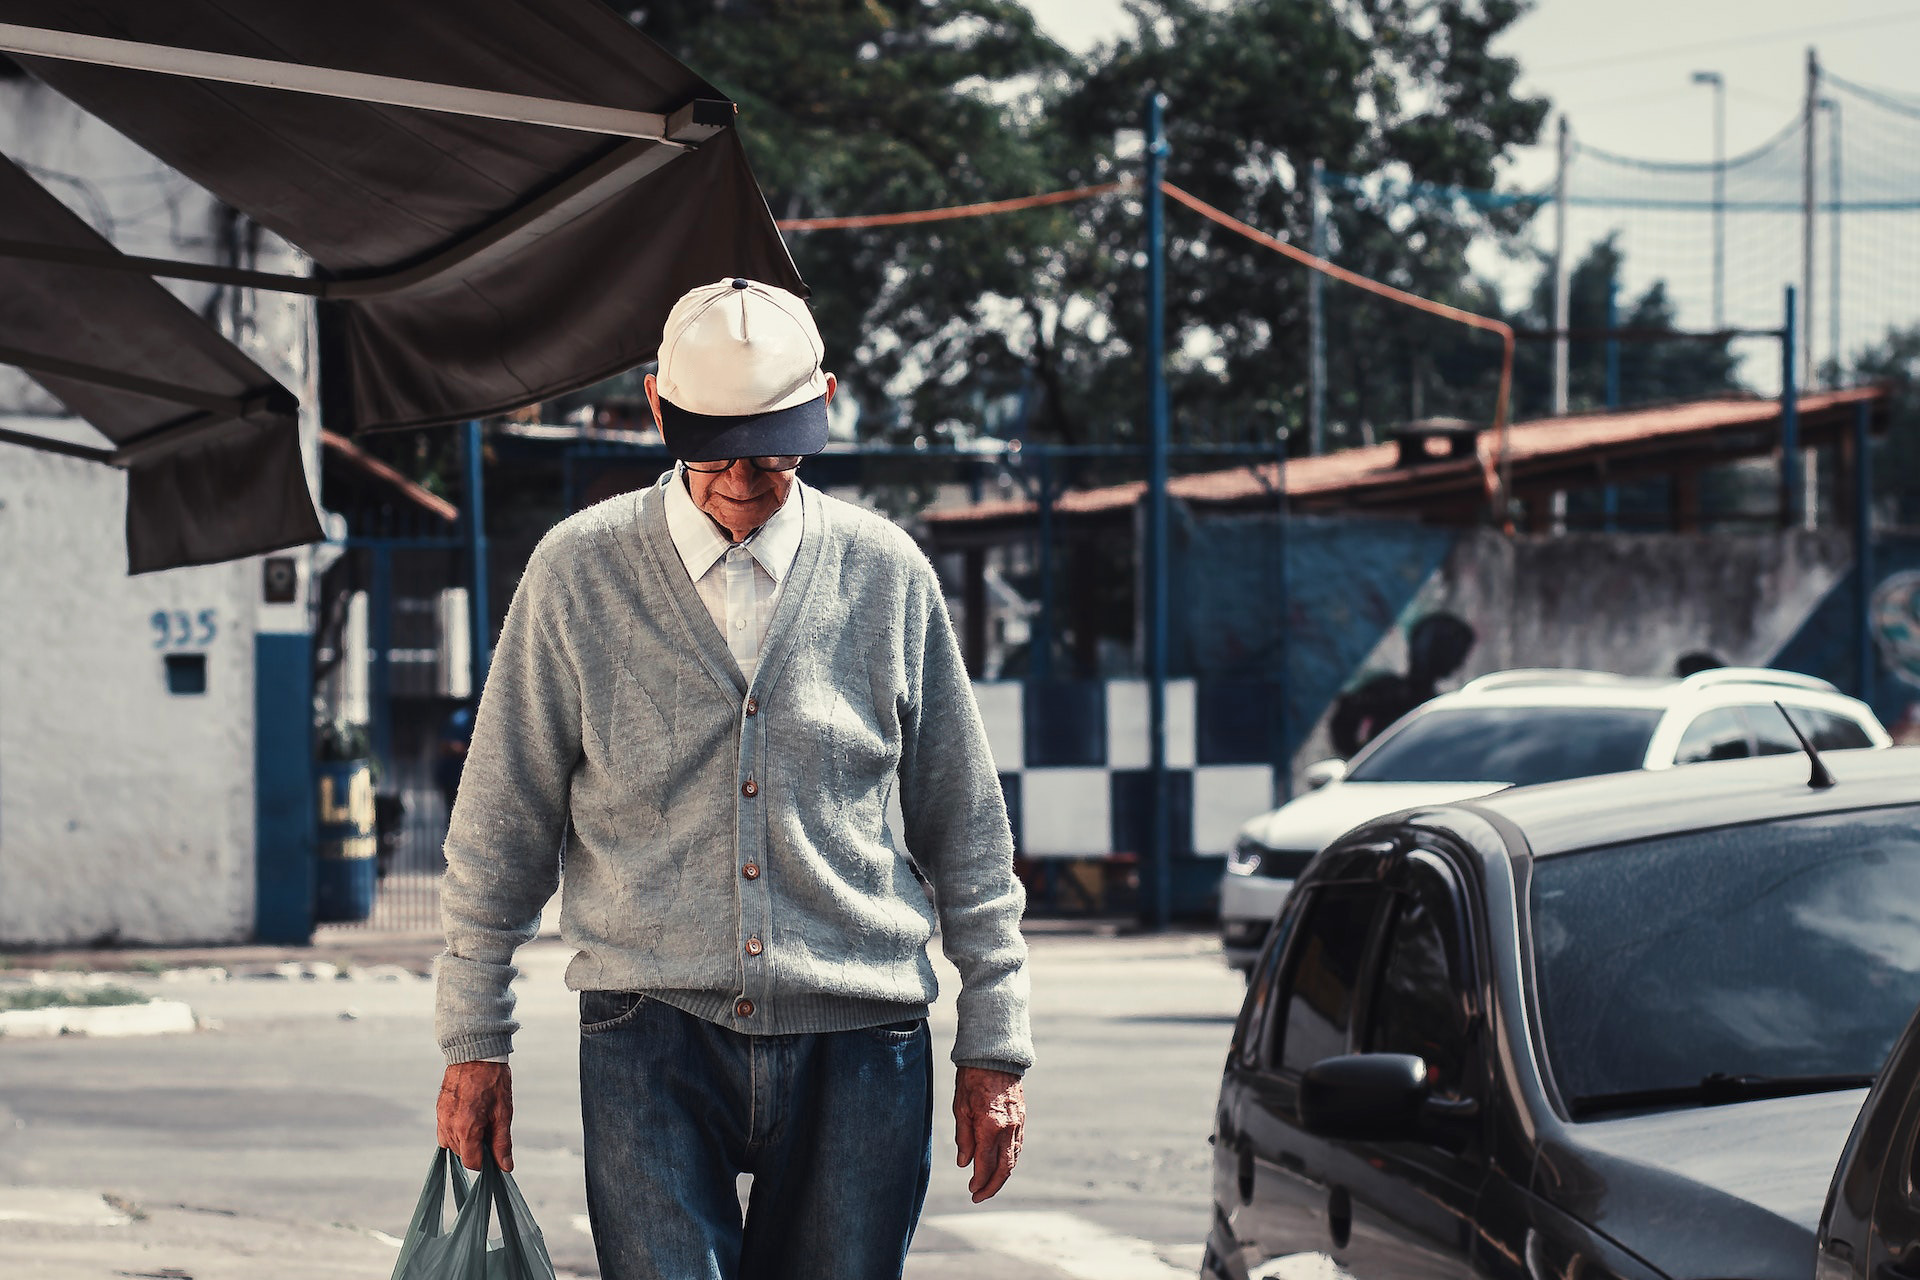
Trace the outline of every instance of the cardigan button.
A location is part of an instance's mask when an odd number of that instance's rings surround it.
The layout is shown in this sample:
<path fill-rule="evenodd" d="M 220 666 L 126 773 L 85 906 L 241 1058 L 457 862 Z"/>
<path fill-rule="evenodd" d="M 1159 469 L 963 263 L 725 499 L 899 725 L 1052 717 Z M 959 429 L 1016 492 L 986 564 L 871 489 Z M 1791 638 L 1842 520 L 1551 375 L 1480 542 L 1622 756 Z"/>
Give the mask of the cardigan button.
<path fill-rule="evenodd" d="M 750 936 L 745 943 L 745 951 L 750 956 L 760 956 L 764 948 L 761 939 L 757 936 Z"/>
<path fill-rule="evenodd" d="M 735 1009 L 736 1016 L 743 1019 L 752 1017 L 754 1010 L 754 1005 L 751 1000 L 743 997 L 736 1002 Z"/>
<path fill-rule="evenodd" d="M 745 714 L 749 717 L 756 716 L 758 709 L 758 703 L 756 698 L 748 697 L 745 703 Z"/>
<path fill-rule="evenodd" d="M 743 795 L 750 798 L 756 796 L 758 792 L 758 787 L 755 781 L 749 779 L 743 784 L 741 789 Z"/>
<path fill-rule="evenodd" d="M 748 880 L 756 880 L 760 874 L 760 869 L 756 863 L 750 862 L 743 866 L 742 871 L 743 877 Z"/>

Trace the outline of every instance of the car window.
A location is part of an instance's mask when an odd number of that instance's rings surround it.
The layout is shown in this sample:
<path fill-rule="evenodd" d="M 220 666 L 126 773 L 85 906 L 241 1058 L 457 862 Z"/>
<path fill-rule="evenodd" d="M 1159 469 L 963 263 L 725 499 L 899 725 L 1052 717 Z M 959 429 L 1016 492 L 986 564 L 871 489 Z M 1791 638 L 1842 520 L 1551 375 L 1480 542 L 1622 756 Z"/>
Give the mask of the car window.
<path fill-rule="evenodd" d="M 1235 1029 L 1235 1051 L 1246 1066 L 1257 1066 L 1259 1057 L 1257 1050 L 1262 1029 L 1267 1025 L 1275 991 L 1280 987 L 1279 972 L 1288 955 L 1288 942 L 1296 923 L 1312 905 L 1310 897 L 1297 909 L 1282 910 L 1266 944 L 1249 975 L 1247 992 Z"/>
<path fill-rule="evenodd" d="M 1580 707 L 1458 707 L 1432 711 L 1404 723 L 1356 762 L 1347 782 L 1481 782 L 1526 785 L 1640 769 L 1662 712 L 1648 708 Z"/>
<path fill-rule="evenodd" d="M 1873 743 L 1865 730 L 1851 718 L 1823 709 L 1787 704 L 1794 721 L 1818 751 L 1872 748 Z M 1760 755 L 1789 754 L 1803 749 L 1777 706 L 1769 704 L 1756 704 L 1744 708 L 1755 731 Z"/>
<path fill-rule="evenodd" d="M 1707 711 L 1696 717 L 1686 729 L 1676 750 L 1674 763 L 1684 764 L 1743 758 L 1751 755 L 1746 717 L 1738 707 L 1722 707 Z"/>
<path fill-rule="evenodd" d="M 1267 1061 L 1278 1062 L 1282 1072 L 1299 1073 L 1323 1059 L 1348 1052 L 1348 1032 L 1372 923 L 1385 892 L 1375 885 L 1334 885 L 1319 889 L 1299 927 L 1300 933 L 1273 1031 L 1279 1042 L 1269 1046 Z"/>
<path fill-rule="evenodd" d="M 1377 987 L 1370 1009 L 1365 1051 L 1412 1054 L 1425 1060 L 1436 1094 L 1463 1097 L 1467 1046 L 1470 1030 L 1468 987 L 1473 975 L 1455 972 L 1461 928 L 1451 884 L 1437 868 L 1417 866 L 1408 891 L 1394 894 Z"/>
<path fill-rule="evenodd" d="M 1761 756 L 1796 753 L 1802 750 L 1801 745 L 1783 716 L 1779 708 L 1770 704 L 1757 704 L 1743 707 L 1754 733 L 1757 754 Z M 1811 737 L 1811 713 L 1804 707 L 1792 708 L 1796 723 Z"/>
<path fill-rule="evenodd" d="M 1710 1077 L 1871 1076 L 1878 1071 L 1920 997 L 1920 805 L 1742 825 L 1545 858 L 1535 863 L 1530 899 L 1535 977 L 1552 1074 L 1570 1107 L 1583 1098 L 1698 1087 Z"/>
<path fill-rule="evenodd" d="M 1793 708 L 1793 714 L 1817 749 L 1822 751 L 1864 749 L 1870 749 L 1874 744 L 1867 732 L 1859 723 L 1847 716 L 1826 710 Z"/>

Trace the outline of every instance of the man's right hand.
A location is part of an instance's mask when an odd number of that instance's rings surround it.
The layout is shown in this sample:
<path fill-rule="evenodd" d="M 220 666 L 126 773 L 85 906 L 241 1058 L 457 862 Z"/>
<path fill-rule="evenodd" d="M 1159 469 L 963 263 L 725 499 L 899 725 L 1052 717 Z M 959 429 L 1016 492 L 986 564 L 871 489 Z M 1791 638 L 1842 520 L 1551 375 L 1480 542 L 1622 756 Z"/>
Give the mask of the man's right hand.
<path fill-rule="evenodd" d="M 437 1106 L 438 1144 L 453 1151 L 467 1169 L 479 1170 L 485 1150 L 490 1146 L 496 1163 L 504 1172 L 513 1170 L 511 1145 L 512 1091 L 510 1068 L 505 1063 L 476 1061 L 447 1066 Z"/>

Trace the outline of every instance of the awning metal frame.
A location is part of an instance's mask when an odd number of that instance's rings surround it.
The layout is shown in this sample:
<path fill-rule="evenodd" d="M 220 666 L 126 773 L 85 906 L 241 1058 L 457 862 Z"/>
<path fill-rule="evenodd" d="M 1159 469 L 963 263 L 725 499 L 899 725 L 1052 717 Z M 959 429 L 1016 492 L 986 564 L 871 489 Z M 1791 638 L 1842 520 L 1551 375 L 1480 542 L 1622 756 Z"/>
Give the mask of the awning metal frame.
<path fill-rule="evenodd" d="M 365 102 L 573 130 L 628 139 L 498 218 L 412 263 L 356 276 L 300 276 L 0 238 L 0 257 L 349 301 L 385 297 L 430 287 L 456 270 L 515 250 L 691 151 L 734 123 L 737 107 L 727 100 L 695 99 L 668 113 L 644 112 L 75 33 L 0 22 L 0 51 Z M 240 424 L 261 412 L 290 413 L 298 408 L 278 385 L 240 398 L 229 398 L 66 360 L 0 347 L 1 365 L 159 398 L 199 410 L 107 450 L 0 429 L 0 440 L 122 467 L 154 458 Z"/>
<path fill-rule="evenodd" d="M 677 144 L 672 116 L 428 82 L 89 35 L 55 29 L 0 23 L 0 51 L 12 53 L 389 105 Z"/>
<path fill-rule="evenodd" d="M 277 383 L 239 396 L 220 396 L 195 388 L 129 374 L 122 371 L 0 346 L 0 362 L 33 373 L 95 385 L 179 404 L 193 411 L 104 449 L 51 441 L 27 433 L 0 431 L 0 440 L 64 453 L 124 468 L 170 454 L 210 436 L 244 425 L 260 426 L 259 417 L 287 417 L 297 412 L 299 402 Z"/>

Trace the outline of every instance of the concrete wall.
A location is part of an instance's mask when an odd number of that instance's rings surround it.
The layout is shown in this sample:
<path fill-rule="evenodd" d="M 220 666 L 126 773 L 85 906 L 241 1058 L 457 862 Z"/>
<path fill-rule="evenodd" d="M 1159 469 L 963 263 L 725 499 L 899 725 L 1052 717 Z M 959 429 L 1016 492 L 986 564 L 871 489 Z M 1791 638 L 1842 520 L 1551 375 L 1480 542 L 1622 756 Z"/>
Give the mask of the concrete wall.
<path fill-rule="evenodd" d="M 82 461 L 0 445 L 0 693 L 0 945 L 237 940 L 249 936 L 253 907 L 253 686 L 255 565 L 250 562 L 127 578 L 123 537 L 124 479 L 115 471 Z M 169 694 L 164 658 L 199 654 L 206 662 L 205 694 Z"/>
<path fill-rule="evenodd" d="M 256 654 L 263 634 L 306 637 L 305 553 L 295 555 L 303 580 L 300 604 L 263 606 L 259 559 L 128 578 L 124 542 L 125 478 L 117 469 L 0 444 L 0 946 L 122 942 L 187 943 L 246 939 L 254 931 L 258 835 L 258 705 L 276 706 L 302 723 L 281 738 L 304 748 L 308 697 L 304 663 L 277 663 L 280 698 L 258 699 Z M 223 209 L 191 183 L 32 80 L 0 80 L 0 150 L 27 165 L 46 186 L 127 252 L 215 262 L 231 252 L 235 237 Z M 225 294 L 202 284 L 168 285 L 311 406 L 311 310 L 298 299 Z M 22 375 L 0 367 L 0 426 L 98 445 L 100 437 Z M 169 693 L 166 656 L 205 658 L 205 693 Z M 259 267 L 301 271 L 299 259 L 271 236 L 258 236 Z M 317 421 L 304 414 L 311 484 L 317 477 Z"/>

